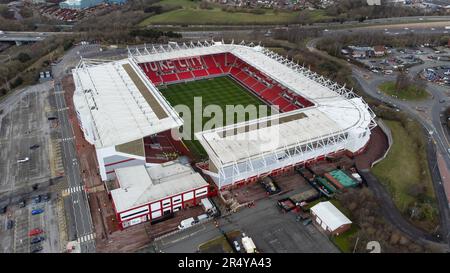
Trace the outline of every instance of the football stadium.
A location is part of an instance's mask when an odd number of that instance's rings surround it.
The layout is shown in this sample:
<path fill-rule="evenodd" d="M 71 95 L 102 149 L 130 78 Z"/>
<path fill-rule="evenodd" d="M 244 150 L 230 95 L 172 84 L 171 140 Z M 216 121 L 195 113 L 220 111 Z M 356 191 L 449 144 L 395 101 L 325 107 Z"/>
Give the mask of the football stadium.
<path fill-rule="evenodd" d="M 376 126 L 373 113 L 364 100 L 350 90 L 331 81 L 290 60 L 259 45 L 252 44 L 206 41 L 179 44 L 171 43 L 165 45 L 128 49 L 128 58 L 115 61 L 83 59 L 73 71 L 75 90 L 73 98 L 79 124 L 87 141 L 95 146 L 100 176 L 104 181 L 115 179 L 118 169 L 142 165 L 149 168 L 166 164 L 180 157 L 188 158 L 194 169 L 220 189 L 252 182 L 267 176 L 280 174 L 298 165 L 322 160 L 327 156 L 343 153 L 353 155 L 362 152 L 368 143 L 372 129 Z M 228 119 L 220 125 L 210 125 L 213 114 L 207 108 L 212 105 L 226 113 L 228 105 L 255 106 L 256 113 L 233 114 L 233 119 Z M 202 114 L 199 120 L 193 116 L 195 112 Z M 270 110 L 263 111 L 262 105 Z"/>

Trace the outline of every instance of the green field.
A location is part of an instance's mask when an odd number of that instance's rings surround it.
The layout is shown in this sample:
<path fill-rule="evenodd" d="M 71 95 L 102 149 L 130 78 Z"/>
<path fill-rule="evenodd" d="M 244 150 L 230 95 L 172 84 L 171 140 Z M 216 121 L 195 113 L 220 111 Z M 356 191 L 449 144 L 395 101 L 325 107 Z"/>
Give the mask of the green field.
<path fill-rule="evenodd" d="M 207 159 L 207 155 L 198 140 L 194 140 L 194 130 L 203 131 L 205 123 L 210 125 L 215 116 L 213 113 L 212 117 L 202 117 L 202 128 L 194 128 L 195 121 L 193 117 L 195 111 L 202 113 L 206 106 L 211 105 L 216 105 L 220 107 L 225 118 L 225 111 L 226 105 L 241 105 L 245 107 L 249 105 L 265 105 L 265 103 L 237 83 L 232 79 L 228 77 L 219 77 L 215 78 L 168 85 L 167 88 L 160 87 L 161 92 L 173 107 L 177 108 L 176 105 L 185 105 L 190 109 L 191 113 L 189 120 L 180 113 L 186 124 L 190 124 L 191 132 L 191 136 L 190 140 L 185 139 L 184 142 L 193 154 L 199 160 Z M 238 119 L 235 113 L 234 119 L 226 120 L 223 125 L 235 124 Z M 196 105 L 196 110 L 194 106 L 194 97 L 202 97 L 202 105 Z M 244 120 L 250 120 L 250 115 L 246 114 Z M 212 126 L 206 129 L 216 128 Z M 259 118 L 259 110 L 258 115 Z"/>
<path fill-rule="evenodd" d="M 421 157 L 420 155 L 425 153 L 425 148 L 418 147 L 416 142 L 400 122 L 396 121 L 385 120 L 393 135 L 393 144 L 386 158 L 372 168 L 372 173 L 384 184 L 391 195 L 395 204 L 404 214 L 409 215 L 408 209 L 413 205 L 419 203 L 423 204 L 424 214 L 424 221 L 434 222 L 436 219 L 436 212 L 432 208 L 435 204 L 435 197 L 431 177 L 425 155 Z M 415 189 L 423 189 L 423 193 L 416 197 Z"/>
<path fill-rule="evenodd" d="M 140 23 L 140 26 L 145 26 L 155 24 L 160 24 L 164 25 L 168 24 L 195 25 L 231 25 L 254 24 L 281 24 L 294 23 L 299 16 L 299 12 L 283 11 L 264 10 L 264 14 L 258 14 L 247 12 L 230 12 L 224 11 L 220 5 L 215 4 L 211 4 L 212 9 L 201 9 L 199 6 L 199 2 L 184 0 L 164 0 L 156 4 L 162 6 L 174 8 L 178 8 L 161 14 L 150 16 Z M 323 17 L 324 15 L 315 11 L 311 12 L 312 18 L 317 20 Z"/>
<path fill-rule="evenodd" d="M 398 91 L 395 87 L 395 82 L 389 81 L 390 82 L 385 82 L 380 85 L 379 88 L 382 92 L 390 96 L 392 96 L 400 99 L 409 100 L 420 100 L 428 98 L 429 94 L 424 90 L 416 87 L 412 85 L 410 86 L 406 89 Z"/>

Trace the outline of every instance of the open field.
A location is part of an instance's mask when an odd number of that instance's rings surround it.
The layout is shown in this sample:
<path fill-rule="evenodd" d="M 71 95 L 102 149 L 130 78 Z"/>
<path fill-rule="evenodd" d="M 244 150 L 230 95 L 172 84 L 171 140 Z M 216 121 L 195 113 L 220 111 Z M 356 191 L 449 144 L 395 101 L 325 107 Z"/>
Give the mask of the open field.
<path fill-rule="evenodd" d="M 253 24 L 257 25 L 272 24 L 282 24 L 295 23 L 302 12 L 308 13 L 308 17 L 315 21 L 317 21 L 328 18 L 326 17 L 323 11 L 306 11 L 298 12 L 282 11 L 262 10 L 265 12 L 260 14 L 245 12 L 229 12 L 222 10 L 222 6 L 212 4 L 210 9 L 201 9 L 199 6 L 199 2 L 195 2 L 186 0 L 163 0 L 157 4 L 165 7 L 175 9 L 170 11 L 149 17 L 140 23 L 141 26 L 145 26 L 155 24 L 172 24 L 195 25 L 236 25 Z"/>
<path fill-rule="evenodd" d="M 399 99 L 412 100 L 419 100 L 428 98 L 429 94 L 423 89 L 420 89 L 414 86 L 410 86 L 409 88 L 403 90 L 397 91 L 395 87 L 395 82 L 389 81 L 390 82 L 385 82 L 380 85 L 379 88 L 382 92 L 388 95 L 399 98 Z"/>
<path fill-rule="evenodd" d="M 258 106 L 266 104 L 228 77 L 217 77 L 219 78 L 208 79 L 184 83 L 170 85 L 166 88 L 160 88 L 161 92 L 174 107 L 178 105 L 185 105 L 191 110 L 190 123 L 184 116 L 185 124 L 191 124 L 191 135 L 190 139 L 184 139 L 185 144 L 195 155 L 201 158 L 207 157 L 206 153 L 198 141 L 194 140 L 195 126 L 194 112 L 203 113 L 205 108 L 209 105 L 216 105 L 220 107 L 225 116 L 225 110 L 227 105 L 241 105 L 245 107 L 252 105 Z M 206 124 L 215 117 L 215 113 L 210 117 L 206 117 L 202 115 L 202 127 L 196 131 L 202 131 Z M 223 120 L 226 125 L 236 123 L 237 119 L 236 113 L 233 120 Z M 194 105 L 194 98 L 202 97 L 202 105 Z M 243 119 L 248 120 L 251 118 L 247 113 Z M 209 129 L 216 127 L 212 126 Z"/>
<path fill-rule="evenodd" d="M 425 152 L 423 147 L 419 148 L 414 139 L 402 125 L 399 121 L 384 120 L 391 130 L 393 135 L 393 144 L 389 153 L 385 159 L 371 169 L 374 174 L 386 187 L 392 196 L 395 204 L 404 214 L 410 216 L 411 214 L 410 208 L 415 207 L 420 203 L 419 207 L 422 214 L 421 220 L 432 222 L 436 221 L 435 198 L 432 182 L 428 167 L 428 163 L 425 156 L 420 156 L 420 154 Z"/>

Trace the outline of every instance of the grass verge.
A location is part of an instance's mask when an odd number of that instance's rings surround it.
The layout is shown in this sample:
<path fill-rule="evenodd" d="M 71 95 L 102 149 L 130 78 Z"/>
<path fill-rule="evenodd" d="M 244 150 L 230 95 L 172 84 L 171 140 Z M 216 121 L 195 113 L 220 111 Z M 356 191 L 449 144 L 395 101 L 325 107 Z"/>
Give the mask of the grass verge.
<path fill-rule="evenodd" d="M 429 95 L 427 91 L 423 89 L 417 87 L 413 85 L 411 85 L 407 88 L 403 90 L 396 90 L 395 86 L 395 82 L 389 81 L 390 82 L 385 82 L 380 85 L 379 88 L 382 92 L 388 95 L 399 99 L 410 100 L 422 100 L 428 98 Z"/>
<path fill-rule="evenodd" d="M 394 202 L 401 212 L 424 229 L 429 230 L 435 227 L 437 220 L 436 200 L 435 198 L 431 176 L 429 170 L 424 143 L 419 143 L 419 139 L 417 134 L 421 135 L 420 125 L 414 123 L 405 128 L 401 122 L 386 120 L 385 122 L 391 130 L 393 137 L 393 144 L 389 153 L 385 159 L 376 165 L 372 170 L 373 174 L 383 183 L 391 195 Z"/>

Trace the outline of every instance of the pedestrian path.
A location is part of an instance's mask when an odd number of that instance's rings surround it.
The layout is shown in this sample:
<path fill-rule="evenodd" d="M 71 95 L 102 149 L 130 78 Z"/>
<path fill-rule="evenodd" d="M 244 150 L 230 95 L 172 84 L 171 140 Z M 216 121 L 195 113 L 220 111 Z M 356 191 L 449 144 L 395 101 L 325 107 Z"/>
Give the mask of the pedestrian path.
<path fill-rule="evenodd" d="M 84 186 L 74 186 L 76 187 L 71 187 L 66 189 L 62 191 L 62 196 L 64 197 L 73 193 L 79 192 L 84 190 Z"/>

